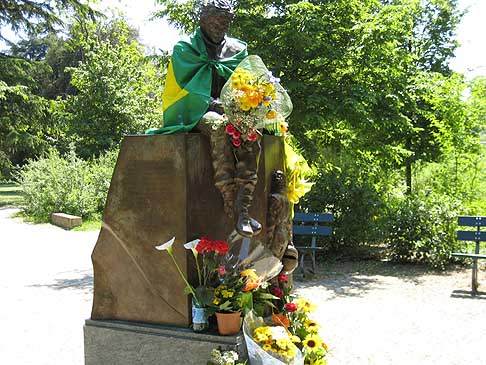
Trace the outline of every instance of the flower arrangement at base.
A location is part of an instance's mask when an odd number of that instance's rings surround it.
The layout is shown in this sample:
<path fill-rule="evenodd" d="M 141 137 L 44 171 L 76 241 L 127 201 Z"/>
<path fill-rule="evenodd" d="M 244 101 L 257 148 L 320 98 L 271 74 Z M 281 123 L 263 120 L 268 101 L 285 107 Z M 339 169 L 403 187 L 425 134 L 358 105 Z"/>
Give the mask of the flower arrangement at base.
<path fill-rule="evenodd" d="M 226 241 L 218 240 L 213 240 L 207 237 L 203 237 L 184 244 L 184 247 L 191 250 L 195 259 L 198 277 L 198 286 L 194 287 L 188 280 L 180 268 L 174 256 L 172 246 L 175 241 L 175 236 L 167 242 L 155 247 L 160 251 L 166 251 L 169 255 L 186 285 L 185 289 L 186 293 L 192 295 L 192 307 L 193 330 L 199 332 L 208 329 L 209 306 L 212 302 L 213 293 L 213 289 L 210 284 L 212 276 L 215 275 L 219 260 L 228 252 L 229 247 Z"/>
<path fill-rule="evenodd" d="M 262 317 L 256 316 L 254 312 L 250 312 L 245 316 L 244 325 L 244 334 L 251 365 L 304 365 L 304 360 L 303 356 L 296 344 L 301 340 L 296 336 L 292 335 L 284 326 L 273 326 L 265 323 Z"/>
<path fill-rule="evenodd" d="M 211 352 L 211 357 L 209 361 L 208 360 L 207 365 L 245 365 L 246 361 L 242 363 L 243 362 L 237 362 L 239 358 L 238 354 L 234 351 L 227 351 L 221 350 L 221 348 L 217 349 L 213 349 Z"/>
<path fill-rule="evenodd" d="M 265 66 L 261 58 L 255 55 L 251 55 L 244 59 L 235 70 L 222 89 L 221 98 L 228 121 L 225 131 L 230 137 L 233 146 L 238 147 L 245 141 L 255 142 L 261 134 L 258 129 L 270 125 L 277 125 L 285 119 L 292 112 L 292 104 L 288 95 L 279 83 L 280 80 L 272 75 Z"/>
<path fill-rule="evenodd" d="M 291 334 L 299 338 L 297 345 L 304 355 L 304 365 L 323 365 L 327 363 L 326 359 L 329 349 L 327 345 L 323 340 L 319 333 L 320 325 L 310 317 L 310 313 L 315 311 L 316 307 L 313 303 L 304 298 L 291 295 L 291 287 L 287 285 L 287 278 L 283 275 L 279 275 L 278 285 L 271 287 L 269 291 L 280 298 L 276 301 L 275 309 L 272 318 L 274 324 L 286 327 Z"/>

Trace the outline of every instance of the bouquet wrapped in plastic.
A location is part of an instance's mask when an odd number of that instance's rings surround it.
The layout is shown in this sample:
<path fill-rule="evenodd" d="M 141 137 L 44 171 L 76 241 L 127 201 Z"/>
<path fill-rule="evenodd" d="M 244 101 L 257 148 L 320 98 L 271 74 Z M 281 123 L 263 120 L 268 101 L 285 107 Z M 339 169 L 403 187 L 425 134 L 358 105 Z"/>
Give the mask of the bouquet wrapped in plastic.
<path fill-rule="evenodd" d="M 287 93 L 279 83 L 280 80 L 272 75 L 259 56 L 251 55 L 244 59 L 235 70 L 224 86 L 221 93 L 221 99 L 229 122 L 226 127 L 227 133 L 233 136 L 233 144 L 237 147 L 244 141 L 255 141 L 258 136 L 258 129 L 269 125 L 274 126 L 283 121 L 292 111 L 292 103 Z"/>
<path fill-rule="evenodd" d="M 288 332 L 284 326 L 269 326 L 265 324 L 264 320 L 260 317 L 255 316 L 253 312 L 249 312 L 245 317 L 243 327 L 243 331 L 248 352 L 249 359 L 251 365 L 304 365 L 304 359 L 301 352 L 293 342 L 297 339 Z"/>

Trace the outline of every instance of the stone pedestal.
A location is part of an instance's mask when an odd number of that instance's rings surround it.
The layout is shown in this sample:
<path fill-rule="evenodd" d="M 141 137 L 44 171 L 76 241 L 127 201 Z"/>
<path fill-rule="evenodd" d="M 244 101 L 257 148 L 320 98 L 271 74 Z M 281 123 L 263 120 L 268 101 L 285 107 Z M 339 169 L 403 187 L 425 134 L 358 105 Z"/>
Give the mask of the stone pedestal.
<path fill-rule="evenodd" d="M 242 361 L 247 358 L 243 335 L 231 336 L 221 336 L 195 333 L 187 329 L 173 327 L 116 321 L 101 321 L 87 320 L 84 327 L 85 355 L 85 365 L 165 365 L 180 364 L 205 365 L 209 359 L 211 350 L 220 347 L 224 350 L 235 350 Z"/>
<path fill-rule="evenodd" d="M 154 247 L 175 236 L 174 253 L 181 268 L 195 283 L 195 267 L 191 252 L 184 249 L 182 244 L 202 236 L 208 236 L 215 239 L 226 239 L 235 224 L 226 220 L 223 211 L 223 201 L 213 182 L 213 174 L 208 139 L 200 134 L 190 134 L 143 136 L 128 136 L 123 141 L 112 180 L 104 213 L 103 224 L 92 258 L 94 269 L 94 299 L 91 319 L 122 320 L 158 324 L 189 326 L 191 322 L 189 297 L 184 292 L 184 283 L 167 253 L 158 251 Z M 268 194 L 270 190 L 271 175 L 274 170 L 283 168 L 283 140 L 277 137 L 263 136 L 258 181 L 250 214 L 262 223 L 265 233 Z"/>

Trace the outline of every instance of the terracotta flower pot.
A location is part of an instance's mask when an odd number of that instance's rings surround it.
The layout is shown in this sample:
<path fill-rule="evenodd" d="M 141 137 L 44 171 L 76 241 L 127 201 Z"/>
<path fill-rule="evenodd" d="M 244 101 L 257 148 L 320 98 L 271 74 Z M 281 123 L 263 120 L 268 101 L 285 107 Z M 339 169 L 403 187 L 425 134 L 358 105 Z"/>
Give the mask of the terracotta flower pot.
<path fill-rule="evenodd" d="M 220 335 L 232 335 L 236 334 L 240 331 L 241 325 L 241 312 L 224 313 L 216 312 L 216 315 L 218 327 L 218 331 Z"/>

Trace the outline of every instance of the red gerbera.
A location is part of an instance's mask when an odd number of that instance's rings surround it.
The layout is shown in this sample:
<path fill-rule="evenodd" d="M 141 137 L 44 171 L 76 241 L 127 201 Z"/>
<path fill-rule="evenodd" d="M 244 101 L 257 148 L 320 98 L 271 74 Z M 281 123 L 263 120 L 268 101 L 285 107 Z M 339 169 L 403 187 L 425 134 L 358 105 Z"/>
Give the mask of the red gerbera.
<path fill-rule="evenodd" d="M 278 281 L 285 283 L 289 282 L 288 281 L 288 276 L 283 274 L 279 274 L 278 277 Z"/>
<path fill-rule="evenodd" d="M 236 131 L 236 128 L 231 124 L 227 124 L 225 128 L 226 133 L 232 136 L 233 136 Z"/>
<path fill-rule="evenodd" d="M 285 306 L 286 311 L 290 313 L 296 311 L 298 308 L 296 303 L 290 302 L 291 303 L 286 303 Z"/>

